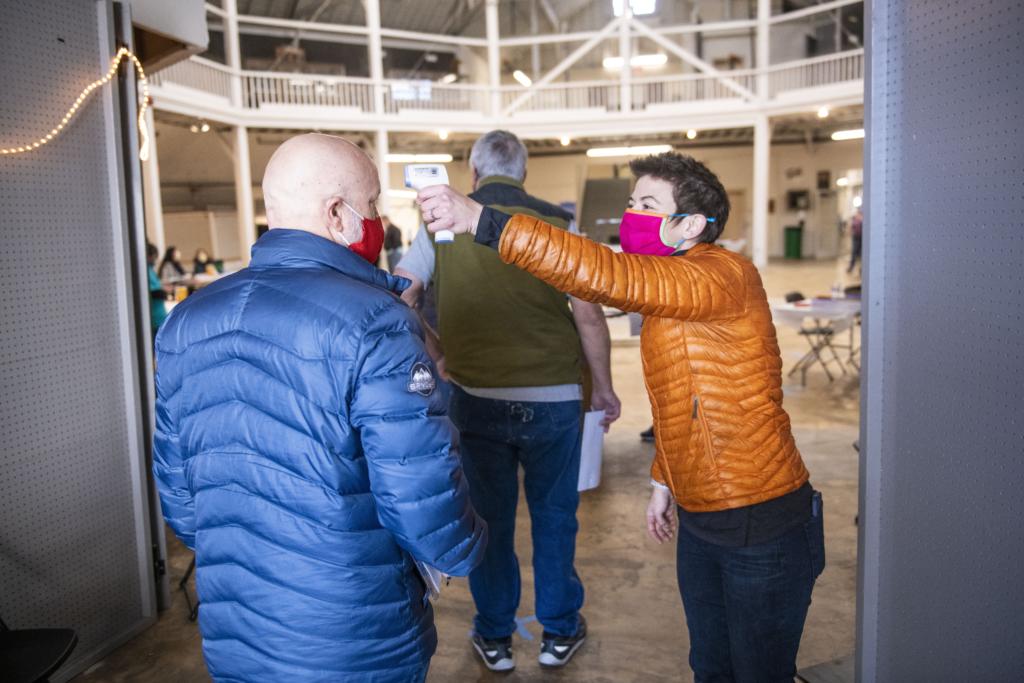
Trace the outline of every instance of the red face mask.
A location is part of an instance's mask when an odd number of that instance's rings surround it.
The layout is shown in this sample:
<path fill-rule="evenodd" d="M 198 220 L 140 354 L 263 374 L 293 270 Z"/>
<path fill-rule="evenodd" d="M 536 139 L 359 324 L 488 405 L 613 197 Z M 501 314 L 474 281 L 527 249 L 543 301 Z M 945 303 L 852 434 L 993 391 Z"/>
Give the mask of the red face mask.
<path fill-rule="evenodd" d="M 363 258 L 372 265 L 376 265 L 379 259 L 384 240 L 385 234 L 381 218 L 377 217 L 372 219 L 364 217 L 350 205 L 346 202 L 343 202 L 345 206 L 359 217 L 362 221 L 363 233 L 362 239 L 356 243 L 351 243 L 342 235 L 342 239 L 351 251 Z"/>

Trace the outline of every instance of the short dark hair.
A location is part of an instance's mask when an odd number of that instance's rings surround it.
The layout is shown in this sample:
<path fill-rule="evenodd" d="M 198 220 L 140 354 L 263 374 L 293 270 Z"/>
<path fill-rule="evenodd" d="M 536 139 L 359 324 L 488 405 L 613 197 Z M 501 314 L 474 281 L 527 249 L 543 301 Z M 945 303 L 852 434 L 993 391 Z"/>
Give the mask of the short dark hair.
<path fill-rule="evenodd" d="M 630 161 L 630 169 L 635 177 L 651 176 L 673 184 L 676 213 L 698 213 L 715 220 L 709 221 L 698 242 L 714 243 L 722 233 L 729 217 L 730 205 L 727 193 L 716 175 L 703 164 L 692 157 L 674 152 L 666 152 Z"/>

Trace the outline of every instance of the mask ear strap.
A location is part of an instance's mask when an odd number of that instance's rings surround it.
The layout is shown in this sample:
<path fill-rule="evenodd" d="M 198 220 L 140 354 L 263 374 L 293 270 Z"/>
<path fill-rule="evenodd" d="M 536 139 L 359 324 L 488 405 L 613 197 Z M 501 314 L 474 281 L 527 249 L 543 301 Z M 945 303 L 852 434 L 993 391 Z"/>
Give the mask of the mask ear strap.
<path fill-rule="evenodd" d="M 678 217 L 685 217 L 691 215 L 685 213 L 683 214 L 670 214 L 666 215 L 662 222 L 659 232 L 659 237 L 663 245 L 678 250 L 681 245 L 686 241 L 685 238 L 675 243 L 670 243 L 666 238 L 666 229 L 671 218 Z"/>

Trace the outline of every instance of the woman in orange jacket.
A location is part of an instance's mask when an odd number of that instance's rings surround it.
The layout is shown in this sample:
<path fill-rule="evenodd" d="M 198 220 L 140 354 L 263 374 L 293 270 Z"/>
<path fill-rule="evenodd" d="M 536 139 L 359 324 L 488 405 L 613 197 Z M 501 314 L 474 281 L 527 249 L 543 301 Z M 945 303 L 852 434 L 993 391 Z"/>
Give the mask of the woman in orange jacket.
<path fill-rule="evenodd" d="M 813 491 L 782 405 L 781 357 L 766 295 L 757 269 L 745 258 L 713 244 L 727 224 L 730 200 L 715 174 L 691 157 L 668 153 L 631 162 L 637 181 L 619 227 L 623 254 L 525 215 L 512 216 L 479 205 L 444 185 L 420 191 L 418 201 L 429 229 L 474 234 L 477 244 L 498 249 L 501 259 L 578 298 L 646 316 L 641 336 L 642 361 L 655 424 L 656 454 L 651 471 L 653 489 L 647 513 L 648 533 L 660 543 L 671 539 L 678 528 L 677 570 L 691 641 L 690 663 L 696 680 L 791 681 L 796 672 L 795 661 L 814 582 L 825 565 L 821 497 Z"/>

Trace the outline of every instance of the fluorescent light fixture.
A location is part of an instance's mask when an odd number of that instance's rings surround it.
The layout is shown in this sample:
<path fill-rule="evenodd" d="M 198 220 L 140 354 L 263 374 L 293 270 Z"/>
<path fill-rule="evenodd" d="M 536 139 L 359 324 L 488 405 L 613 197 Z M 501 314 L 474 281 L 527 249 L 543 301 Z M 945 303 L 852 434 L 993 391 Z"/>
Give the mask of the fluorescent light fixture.
<path fill-rule="evenodd" d="M 823 119 L 828 117 L 830 113 L 830 109 L 826 106 L 822 106 L 817 110 L 817 114 L 818 118 L 822 118 Z"/>
<path fill-rule="evenodd" d="M 640 16 L 653 14 L 656 10 L 656 0 L 629 0 L 629 5 L 632 11 L 635 16 Z M 622 16 L 624 9 L 625 0 L 612 0 L 613 14 L 617 17 Z"/>
<path fill-rule="evenodd" d="M 448 139 L 449 137 L 449 131 L 443 129 L 439 130 L 438 130 L 437 134 L 439 138 L 439 139 L 443 141 Z"/>
<path fill-rule="evenodd" d="M 837 179 L 835 184 L 840 187 L 847 187 L 850 183 L 849 178 L 844 176 Z"/>
<path fill-rule="evenodd" d="M 636 156 L 653 155 L 668 152 L 672 150 L 671 145 L 650 145 L 648 146 L 633 146 L 617 147 L 595 148 L 588 149 L 586 153 L 588 157 L 605 157 Z"/>
<path fill-rule="evenodd" d="M 203 133 L 209 132 L 210 128 L 210 125 L 206 122 L 204 120 L 200 126 L 199 130 Z"/>
<path fill-rule="evenodd" d="M 417 195 L 417 191 L 409 189 L 387 189 L 387 195 L 392 198 L 416 199 Z"/>
<path fill-rule="evenodd" d="M 528 76 L 521 70 L 516 69 L 512 74 L 514 79 L 524 87 L 530 87 L 532 84 L 532 79 Z"/>
<path fill-rule="evenodd" d="M 449 163 L 453 161 L 453 155 L 439 153 L 431 154 L 409 154 L 395 153 L 387 155 L 386 159 L 388 163 Z"/>
<path fill-rule="evenodd" d="M 449 73 L 440 79 L 439 82 L 446 85 L 451 84 L 458 80 L 458 75 L 455 73 Z"/>
<path fill-rule="evenodd" d="M 663 67 L 668 61 L 667 55 L 663 53 L 654 53 L 650 54 L 641 54 L 633 55 L 630 59 L 630 66 L 634 68 L 639 68 L 650 69 Z M 621 56 L 605 57 L 601 62 L 605 69 L 611 71 L 616 71 L 621 70 L 623 61 Z"/>
<path fill-rule="evenodd" d="M 560 137 L 560 144 L 563 146 L 567 146 L 571 143 L 571 138 L 569 136 L 565 135 Z"/>
<path fill-rule="evenodd" d="M 835 141 L 861 139 L 865 137 L 865 132 L 863 128 L 859 129 L 843 130 L 832 133 L 831 139 Z"/>
<path fill-rule="evenodd" d="M 689 129 L 686 133 L 686 138 L 690 140 L 696 139 L 697 135 L 697 131 L 694 129 Z"/>

